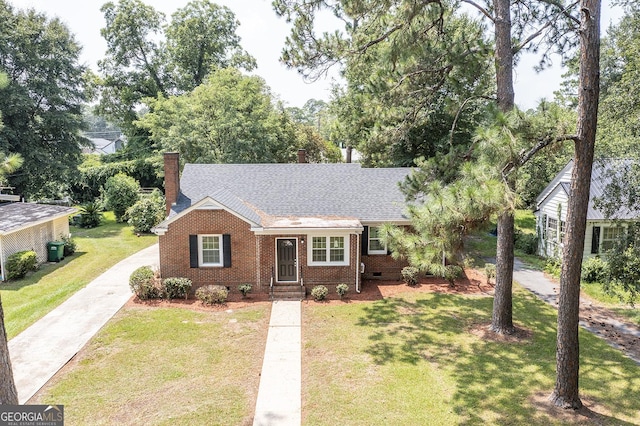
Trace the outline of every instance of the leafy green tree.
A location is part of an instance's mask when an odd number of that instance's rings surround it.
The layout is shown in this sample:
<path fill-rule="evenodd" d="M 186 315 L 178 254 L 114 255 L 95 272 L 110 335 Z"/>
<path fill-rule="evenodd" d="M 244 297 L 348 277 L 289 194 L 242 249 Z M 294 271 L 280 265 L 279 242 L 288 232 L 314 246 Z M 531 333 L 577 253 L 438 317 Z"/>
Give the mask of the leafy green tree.
<path fill-rule="evenodd" d="M 125 218 L 126 211 L 138 201 L 139 197 L 140 186 L 136 180 L 124 174 L 120 173 L 107 180 L 104 188 L 105 204 L 107 209 L 113 210 L 117 221 L 122 222 Z"/>
<path fill-rule="evenodd" d="M 83 124 L 81 106 L 85 99 L 83 91 L 85 68 L 79 64 L 80 46 L 63 23 L 58 18 L 50 19 L 34 10 L 16 11 L 6 2 L 1 0 L 0 7 L 0 68 L 8 76 L 8 85 L 0 91 L 0 105 L 4 126 L 0 132 L 0 151 L 20 154 L 25 161 L 19 173 L 9 176 L 9 184 L 30 198 L 60 197 L 81 158 L 81 146 L 87 143 L 79 134 Z"/>
<path fill-rule="evenodd" d="M 238 24 L 229 8 L 218 6 L 206 0 L 192 1 L 174 14 L 170 26 L 165 25 L 165 15 L 139 0 L 121 0 L 117 4 L 109 1 L 101 8 L 107 24 L 100 32 L 107 42 L 106 56 L 99 64 L 101 77 L 99 113 L 121 125 L 127 134 L 133 133 L 132 124 L 138 117 L 137 111 L 145 98 L 166 97 L 187 92 L 199 85 L 212 70 L 229 66 L 244 67 L 249 70 L 255 67 L 255 60 L 239 48 L 239 37 L 235 34 Z"/>
<path fill-rule="evenodd" d="M 203 83 L 207 75 L 215 69 L 232 67 L 245 69 L 250 71 L 256 67 L 255 59 L 243 50 L 240 45 L 240 37 L 236 34 L 239 24 L 231 10 L 225 6 L 220 6 L 207 0 L 197 0 L 189 3 L 183 8 L 173 13 L 171 22 L 166 31 L 169 60 L 174 71 L 177 89 L 183 92 L 188 92 Z"/>
<path fill-rule="evenodd" d="M 305 149 L 307 157 L 307 161 L 314 163 L 329 162 L 331 163 L 342 162 L 342 154 L 339 148 L 335 145 L 323 139 L 314 127 L 299 124 L 295 125 L 296 131 L 296 146 L 300 149 Z"/>
<path fill-rule="evenodd" d="M 257 76 L 244 76 L 236 69 L 222 69 L 211 74 L 206 82 L 187 94 L 150 101 L 153 111 L 141 118 L 137 124 L 151 133 L 153 139 L 165 150 L 177 151 L 185 161 L 196 163 L 253 163 L 290 162 L 295 160 L 297 149 L 302 147 L 309 148 L 316 159 L 323 158 L 330 159 L 334 150 L 310 133 L 299 129 L 286 112 L 276 105 L 265 82 Z"/>

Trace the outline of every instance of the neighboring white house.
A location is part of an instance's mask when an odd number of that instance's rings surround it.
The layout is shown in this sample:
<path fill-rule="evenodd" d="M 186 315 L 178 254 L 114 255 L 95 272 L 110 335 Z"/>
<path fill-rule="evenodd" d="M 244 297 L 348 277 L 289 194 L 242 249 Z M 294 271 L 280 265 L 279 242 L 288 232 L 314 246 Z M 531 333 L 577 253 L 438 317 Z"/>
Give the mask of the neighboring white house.
<path fill-rule="evenodd" d="M 60 206 L 18 202 L 0 204 L 0 276 L 0 280 L 4 280 L 5 265 L 8 257 L 17 252 L 27 250 L 32 250 L 36 252 L 39 264 L 48 260 L 47 243 L 69 235 L 69 229 L 68 216 L 76 212 L 74 208 Z"/>
<path fill-rule="evenodd" d="M 566 222 L 568 203 L 571 192 L 571 176 L 573 165 L 572 159 L 536 199 L 536 212 L 535 210 L 537 233 L 539 239 L 538 254 L 547 257 L 557 257 L 561 256 L 566 227 Z M 624 235 L 625 221 L 637 221 L 640 217 L 638 212 L 619 211 L 615 219 L 607 219 L 604 214 L 595 208 L 593 202 L 594 198 L 601 197 L 605 191 L 607 178 L 605 177 L 606 167 L 598 164 L 593 165 L 590 194 L 587 216 L 587 223 L 583 259 L 594 256 L 605 251 L 613 246 L 614 242 L 618 240 Z"/>
<path fill-rule="evenodd" d="M 112 154 L 119 150 L 123 148 L 125 142 L 122 138 L 118 138 L 114 140 L 110 140 L 101 138 L 88 138 L 91 143 L 93 144 L 93 148 L 87 148 L 83 149 L 83 152 L 89 154 Z"/>

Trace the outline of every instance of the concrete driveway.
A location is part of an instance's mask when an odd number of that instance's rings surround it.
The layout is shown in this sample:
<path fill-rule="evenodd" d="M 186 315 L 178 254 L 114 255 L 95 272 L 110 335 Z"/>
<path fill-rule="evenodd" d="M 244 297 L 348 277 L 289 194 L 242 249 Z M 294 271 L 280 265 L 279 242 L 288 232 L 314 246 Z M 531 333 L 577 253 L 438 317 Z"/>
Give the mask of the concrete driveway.
<path fill-rule="evenodd" d="M 130 274 L 140 266 L 158 265 L 159 261 L 158 245 L 155 244 L 119 262 L 38 321 L 8 342 L 10 356 L 20 404 L 24 404 L 97 333 L 100 328 L 128 301 L 132 294 L 128 284 Z"/>

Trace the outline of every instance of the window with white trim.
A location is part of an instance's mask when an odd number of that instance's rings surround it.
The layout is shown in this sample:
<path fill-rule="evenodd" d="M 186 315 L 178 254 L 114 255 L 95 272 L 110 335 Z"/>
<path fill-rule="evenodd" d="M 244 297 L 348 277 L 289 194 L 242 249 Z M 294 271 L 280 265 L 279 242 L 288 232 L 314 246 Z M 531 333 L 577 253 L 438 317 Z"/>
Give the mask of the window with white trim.
<path fill-rule="evenodd" d="M 199 257 L 199 266 L 223 266 L 223 254 L 222 235 L 198 235 Z"/>
<path fill-rule="evenodd" d="M 368 254 L 387 254 L 387 246 L 381 241 L 380 234 L 380 227 L 369 227 L 368 238 L 369 236 L 368 247 Z"/>
<path fill-rule="evenodd" d="M 624 236 L 625 231 L 624 227 L 603 227 L 602 230 L 601 248 L 601 252 L 603 252 L 612 249 L 616 243 L 621 240 Z"/>
<path fill-rule="evenodd" d="M 311 239 L 309 262 L 310 265 L 348 265 L 348 237 L 342 236 L 313 236 Z"/>
<path fill-rule="evenodd" d="M 548 218 L 547 224 L 546 235 L 546 240 L 549 242 L 553 242 L 557 241 L 558 234 L 557 233 L 558 229 L 557 228 L 557 219 L 553 218 Z"/>

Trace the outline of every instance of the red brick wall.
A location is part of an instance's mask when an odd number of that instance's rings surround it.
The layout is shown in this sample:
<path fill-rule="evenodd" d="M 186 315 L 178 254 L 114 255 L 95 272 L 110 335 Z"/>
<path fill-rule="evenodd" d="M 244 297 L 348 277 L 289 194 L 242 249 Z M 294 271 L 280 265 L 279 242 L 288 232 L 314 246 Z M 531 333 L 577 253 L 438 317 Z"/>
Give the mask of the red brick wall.
<path fill-rule="evenodd" d="M 173 277 L 185 277 L 193 280 L 193 290 L 200 286 L 207 284 L 217 284 L 230 286 L 233 291 L 237 285 L 243 283 L 257 284 L 256 237 L 250 229 L 250 225 L 246 222 L 223 210 L 195 210 L 171 223 L 166 234 L 159 237 L 161 274 L 162 278 Z M 231 268 L 215 267 L 190 268 L 189 243 L 189 235 L 200 234 L 231 234 Z"/>
<path fill-rule="evenodd" d="M 307 261 L 307 245 L 311 240 L 309 236 L 300 234 L 302 235 L 264 235 L 258 236 L 262 262 L 261 281 L 265 286 L 269 286 L 272 270 L 272 266 L 275 270 L 276 262 L 275 258 L 276 254 L 276 238 L 297 238 L 298 242 L 298 273 L 302 278 L 306 287 L 319 284 L 330 285 L 336 285 L 340 283 L 346 283 L 351 286 L 355 285 L 356 261 L 356 256 L 359 249 L 356 241 L 357 237 L 354 235 L 349 236 L 350 240 L 350 264 L 346 266 L 308 266 Z"/>
<path fill-rule="evenodd" d="M 180 188 L 179 171 L 179 154 L 176 152 L 169 152 L 164 154 L 164 167 L 165 177 L 164 181 L 165 185 L 166 213 L 168 215 L 172 205 L 176 202 Z"/>
<path fill-rule="evenodd" d="M 362 255 L 361 260 L 365 265 L 365 270 L 364 279 L 393 280 L 402 280 L 401 269 L 409 265 L 406 260 L 394 260 L 390 255 L 380 254 L 370 255 Z M 369 241 L 363 241 L 363 245 L 367 245 Z M 404 229 L 410 230 L 409 226 Z"/>
<path fill-rule="evenodd" d="M 389 255 L 362 255 L 362 261 L 365 265 L 365 270 L 364 279 L 395 280 L 402 280 L 401 272 L 402 268 L 409 265 L 405 260 L 395 260 Z"/>
<path fill-rule="evenodd" d="M 315 285 L 322 284 L 327 286 L 332 290 L 338 283 L 345 283 L 352 287 L 355 285 L 356 273 L 359 269 L 358 254 L 360 249 L 357 243 L 358 239 L 356 235 L 349 236 L 349 266 L 307 266 L 307 245 L 312 240 L 306 235 L 256 235 L 251 231 L 248 223 L 223 210 L 195 210 L 171 223 L 166 234 L 159 237 L 161 273 L 162 278 L 175 277 L 185 277 L 193 280 L 193 291 L 200 286 L 208 284 L 217 284 L 229 286 L 234 292 L 238 284 L 247 283 L 254 285 L 254 291 L 268 291 L 272 270 L 276 263 L 276 238 L 297 238 L 298 248 L 298 271 L 308 289 Z M 231 234 L 231 268 L 215 267 L 190 268 L 189 236 L 199 234 Z"/>

